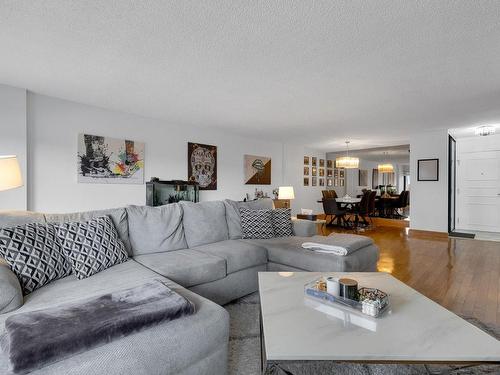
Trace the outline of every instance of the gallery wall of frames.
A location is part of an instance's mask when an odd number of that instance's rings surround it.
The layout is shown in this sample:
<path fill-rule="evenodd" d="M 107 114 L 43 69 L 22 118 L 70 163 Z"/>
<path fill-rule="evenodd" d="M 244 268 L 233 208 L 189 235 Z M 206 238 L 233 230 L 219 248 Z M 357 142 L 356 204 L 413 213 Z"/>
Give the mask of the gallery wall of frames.
<path fill-rule="evenodd" d="M 334 188 L 333 187 L 345 186 L 345 170 L 342 168 L 335 168 L 335 164 L 334 160 L 323 159 L 311 156 L 304 156 L 303 169 L 303 185 L 313 187 L 317 186 Z"/>

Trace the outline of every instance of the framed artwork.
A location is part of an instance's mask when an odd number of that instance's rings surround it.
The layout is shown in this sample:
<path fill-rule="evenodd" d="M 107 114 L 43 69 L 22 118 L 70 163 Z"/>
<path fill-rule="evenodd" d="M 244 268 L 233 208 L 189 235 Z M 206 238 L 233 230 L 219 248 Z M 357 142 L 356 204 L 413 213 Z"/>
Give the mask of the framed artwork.
<path fill-rule="evenodd" d="M 379 185 L 379 173 L 377 168 L 374 168 L 372 171 L 372 189 L 377 189 Z"/>
<path fill-rule="evenodd" d="M 309 186 L 309 177 L 304 177 L 303 181 L 304 185 L 305 186 Z"/>
<path fill-rule="evenodd" d="M 338 169 L 334 169 L 334 178 L 338 178 L 339 176 L 339 170 Z"/>
<path fill-rule="evenodd" d="M 325 173 L 325 170 L 322 168 L 320 168 L 319 171 L 319 175 L 320 177 L 324 177 Z"/>
<path fill-rule="evenodd" d="M 145 144 L 143 143 L 130 140 L 85 134 L 78 134 L 77 160 L 77 181 L 80 183 L 103 183 L 126 184 L 144 184 L 144 166 Z"/>
<path fill-rule="evenodd" d="M 339 169 L 339 178 L 345 178 L 345 170 L 343 169 Z"/>
<path fill-rule="evenodd" d="M 333 160 L 327 160 L 327 168 L 332 169 L 333 169 Z"/>
<path fill-rule="evenodd" d="M 304 167 L 304 173 L 303 174 L 307 176 L 309 175 L 309 167 Z"/>
<path fill-rule="evenodd" d="M 326 183 L 328 187 L 332 187 L 333 185 L 333 180 L 331 178 L 327 178 L 326 181 Z"/>
<path fill-rule="evenodd" d="M 327 177 L 333 177 L 333 170 L 331 169 L 327 169 Z"/>
<path fill-rule="evenodd" d="M 419 159 L 417 163 L 417 181 L 439 181 L 439 159 Z"/>
<path fill-rule="evenodd" d="M 312 166 L 317 166 L 317 157 L 312 157 Z"/>
<path fill-rule="evenodd" d="M 334 185 L 335 187 L 339 186 L 339 179 L 338 178 L 334 178 Z"/>
<path fill-rule="evenodd" d="M 340 179 L 339 182 L 340 183 L 339 186 L 345 186 L 345 180 L 344 179 Z"/>
<path fill-rule="evenodd" d="M 304 156 L 304 165 L 309 165 L 309 156 Z"/>
<path fill-rule="evenodd" d="M 319 159 L 319 166 L 323 168 L 324 168 L 325 164 L 325 160 L 323 159 Z"/>
<path fill-rule="evenodd" d="M 320 178 L 319 181 L 319 186 L 325 186 L 325 180 L 322 178 Z"/>
<path fill-rule="evenodd" d="M 368 186 L 368 170 L 361 170 L 361 168 L 358 172 L 358 186 Z"/>
<path fill-rule="evenodd" d="M 317 168 L 313 166 L 312 169 L 312 176 L 316 176 L 317 174 Z"/>
<path fill-rule="evenodd" d="M 311 186 L 317 186 L 317 177 L 312 177 L 312 182 Z"/>
<path fill-rule="evenodd" d="M 270 157 L 250 155 L 244 155 L 244 164 L 245 184 L 250 185 L 271 185 L 271 159 Z"/>
<path fill-rule="evenodd" d="M 217 146 L 209 145 L 188 142 L 188 181 L 197 182 L 200 190 L 217 190 Z"/>

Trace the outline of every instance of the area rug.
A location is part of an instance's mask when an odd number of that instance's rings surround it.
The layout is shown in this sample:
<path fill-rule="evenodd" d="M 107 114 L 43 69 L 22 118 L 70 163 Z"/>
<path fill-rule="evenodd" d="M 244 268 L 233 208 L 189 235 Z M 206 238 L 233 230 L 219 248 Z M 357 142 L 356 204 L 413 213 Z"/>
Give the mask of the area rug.
<path fill-rule="evenodd" d="M 276 365 L 268 369 L 267 374 L 272 375 L 392 375 L 437 375 L 441 374 L 452 375 L 500 374 L 500 365 L 460 366 L 438 365 L 380 365 L 358 364 L 323 362 L 296 362 L 298 363 Z M 229 375 L 256 375 L 261 374 L 260 366 L 261 362 L 260 351 L 260 328 L 259 315 L 260 303 L 258 293 L 254 293 L 224 306 L 230 314 Z M 465 319 L 500 340 L 500 327 L 489 327 L 472 318 Z"/>

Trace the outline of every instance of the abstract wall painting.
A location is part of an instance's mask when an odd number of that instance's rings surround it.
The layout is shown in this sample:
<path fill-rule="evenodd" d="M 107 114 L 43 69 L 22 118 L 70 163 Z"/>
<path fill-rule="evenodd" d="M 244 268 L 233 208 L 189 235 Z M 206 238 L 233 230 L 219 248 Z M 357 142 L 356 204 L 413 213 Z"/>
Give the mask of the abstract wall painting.
<path fill-rule="evenodd" d="M 105 183 L 128 184 L 144 184 L 144 166 L 145 144 L 140 142 L 122 139 L 86 134 L 79 134 L 77 151 L 78 161 L 78 174 L 77 181 L 80 183 Z"/>
<path fill-rule="evenodd" d="M 188 142 L 188 181 L 197 182 L 200 190 L 217 190 L 217 146 Z"/>
<path fill-rule="evenodd" d="M 368 187 L 368 170 L 364 170 L 360 169 L 358 175 L 358 186 Z"/>
<path fill-rule="evenodd" d="M 270 157 L 250 155 L 244 155 L 244 162 L 245 184 L 250 185 L 271 185 L 271 159 Z"/>

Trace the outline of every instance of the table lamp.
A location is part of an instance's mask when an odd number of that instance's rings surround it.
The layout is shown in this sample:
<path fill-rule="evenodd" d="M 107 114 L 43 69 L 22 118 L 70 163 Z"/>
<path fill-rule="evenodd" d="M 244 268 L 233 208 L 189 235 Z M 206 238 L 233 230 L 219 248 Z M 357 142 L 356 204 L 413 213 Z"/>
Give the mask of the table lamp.
<path fill-rule="evenodd" d="M 18 161 L 16 155 L 9 155 L 7 156 L 0 156 L 0 191 L 12 189 L 19 187 L 23 185 L 21 173 Z"/>
<path fill-rule="evenodd" d="M 294 194 L 294 190 L 292 186 L 280 186 L 278 192 L 278 199 L 281 200 L 285 200 L 285 207 L 290 209 L 289 204 L 289 200 L 291 200 L 295 198 Z"/>

